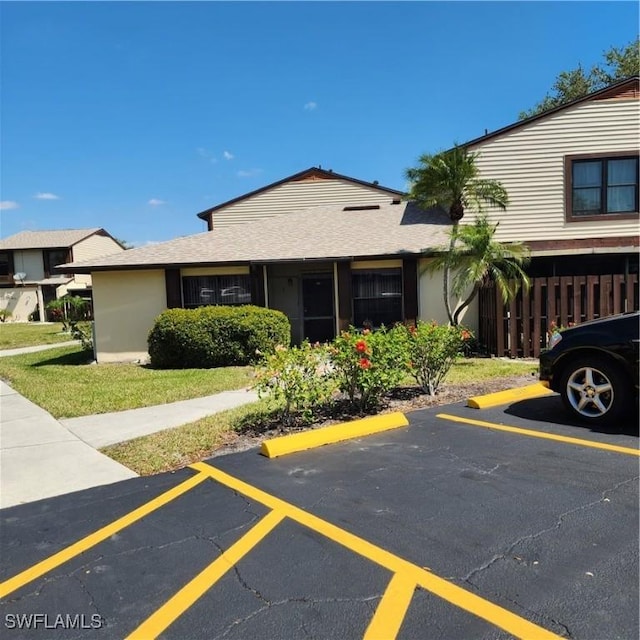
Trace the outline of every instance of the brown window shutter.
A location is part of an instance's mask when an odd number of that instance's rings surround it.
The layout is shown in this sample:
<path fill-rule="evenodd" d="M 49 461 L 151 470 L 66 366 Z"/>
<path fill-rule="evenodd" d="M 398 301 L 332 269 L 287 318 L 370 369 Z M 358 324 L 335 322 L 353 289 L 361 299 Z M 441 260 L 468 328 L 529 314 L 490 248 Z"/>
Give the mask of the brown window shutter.
<path fill-rule="evenodd" d="M 416 323 L 418 316 L 418 276 L 417 259 L 413 258 L 403 259 L 403 290 L 404 312 L 404 318 L 405 322 Z"/>
<path fill-rule="evenodd" d="M 165 269 L 166 298 L 167 304 L 167 308 L 178 308 L 182 307 L 181 277 L 179 269 Z"/>
<path fill-rule="evenodd" d="M 353 323 L 352 304 L 352 276 L 350 262 L 337 262 L 338 298 L 339 329 L 342 331 L 347 330 L 349 326 Z"/>

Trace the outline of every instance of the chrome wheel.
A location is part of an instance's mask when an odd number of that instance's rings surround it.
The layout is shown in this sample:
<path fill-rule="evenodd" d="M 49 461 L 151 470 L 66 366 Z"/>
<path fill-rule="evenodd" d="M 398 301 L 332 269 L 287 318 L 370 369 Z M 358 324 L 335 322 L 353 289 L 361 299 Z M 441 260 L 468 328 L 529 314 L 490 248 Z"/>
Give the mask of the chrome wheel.
<path fill-rule="evenodd" d="M 596 418 L 601 417 L 608 413 L 614 404 L 615 397 L 613 384 L 604 372 L 590 366 L 585 366 L 574 370 L 569 376 L 566 383 L 566 397 L 573 410 L 580 415 L 589 418 Z"/>

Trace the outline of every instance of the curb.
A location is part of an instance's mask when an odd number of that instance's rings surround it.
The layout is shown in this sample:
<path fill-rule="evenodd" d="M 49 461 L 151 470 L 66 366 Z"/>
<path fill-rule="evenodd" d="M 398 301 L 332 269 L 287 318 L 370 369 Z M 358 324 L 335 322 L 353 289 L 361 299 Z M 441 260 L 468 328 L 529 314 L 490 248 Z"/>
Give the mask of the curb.
<path fill-rule="evenodd" d="M 288 435 L 264 441 L 261 446 L 260 453 L 268 458 L 272 458 L 346 440 L 377 433 L 399 427 L 408 426 L 409 422 L 404 414 L 399 412 L 386 414 L 339 424 L 300 433 Z"/>
<path fill-rule="evenodd" d="M 480 409 L 485 409 L 522 400 L 537 398 L 555 393 L 541 382 L 534 384 L 479 396 L 472 397 L 467 400 L 467 406 L 471 408 Z"/>

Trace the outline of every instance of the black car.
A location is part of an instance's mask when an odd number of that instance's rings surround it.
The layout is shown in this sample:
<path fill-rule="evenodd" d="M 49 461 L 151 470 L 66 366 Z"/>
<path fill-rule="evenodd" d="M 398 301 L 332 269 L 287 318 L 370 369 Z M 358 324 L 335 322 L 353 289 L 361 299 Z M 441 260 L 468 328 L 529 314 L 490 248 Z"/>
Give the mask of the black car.
<path fill-rule="evenodd" d="M 574 415 L 584 422 L 595 424 L 611 424 L 637 406 L 639 378 L 639 341 L 640 311 L 622 314 L 585 322 L 552 335 L 549 348 L 540 354 L 540 380 L 547 382 L 549 387 L 560 394 L 565 405 Z"/>

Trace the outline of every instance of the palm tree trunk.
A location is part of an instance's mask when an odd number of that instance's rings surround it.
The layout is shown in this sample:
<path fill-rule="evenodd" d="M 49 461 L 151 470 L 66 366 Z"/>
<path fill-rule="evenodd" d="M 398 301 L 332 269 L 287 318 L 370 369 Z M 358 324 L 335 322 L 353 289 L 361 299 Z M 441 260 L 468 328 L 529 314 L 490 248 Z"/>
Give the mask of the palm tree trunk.
<path fill-rule="evenodd" d="M 457 236 L 458 225 L 458 221 L 454 221 L 451 233 L 451 238 L 444 268 L 443 281 L 443 291 L 444 303 L 449 322 L 452 325 L 456 325 L 451 308 L 449 287 L 451 266 L 451 257 L 453 253 Z"/>
<path fill-rule="evenodd" d="M 476 296 L 479 290 L 479 286 L 475 285 L 472 290 L 471 294 L 467 298 L 454 312 L 453 317 L 454 324 L 456 327 L 459 323 L 459 318 L 461 313 L 466 309 Z"/>

